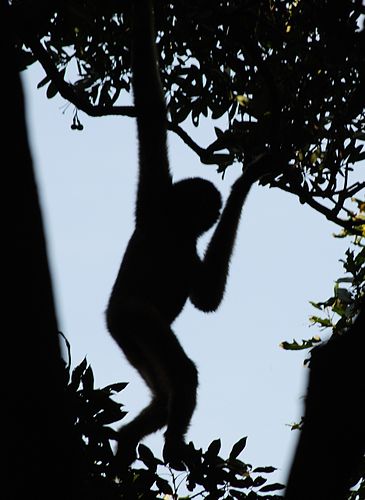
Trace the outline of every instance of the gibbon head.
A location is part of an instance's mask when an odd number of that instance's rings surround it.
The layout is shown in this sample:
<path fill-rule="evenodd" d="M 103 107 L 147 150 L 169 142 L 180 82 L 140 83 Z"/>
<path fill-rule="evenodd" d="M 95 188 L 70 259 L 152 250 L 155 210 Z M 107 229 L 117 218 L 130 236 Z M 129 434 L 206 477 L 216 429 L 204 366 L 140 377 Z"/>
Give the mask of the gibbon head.
<path fill-rule="evenodd" d="M 171 205 L 172 211 L 171 215 L 173 220 L 176 224 L 176 229 L 185 230 L 196 236 L 200 235 L 211 228 L 219 218 L 222 202 L 221 194 L 213 184 L 205 179 L 197 178 L 189 178 L 173 184 L 171 192 Z"/>

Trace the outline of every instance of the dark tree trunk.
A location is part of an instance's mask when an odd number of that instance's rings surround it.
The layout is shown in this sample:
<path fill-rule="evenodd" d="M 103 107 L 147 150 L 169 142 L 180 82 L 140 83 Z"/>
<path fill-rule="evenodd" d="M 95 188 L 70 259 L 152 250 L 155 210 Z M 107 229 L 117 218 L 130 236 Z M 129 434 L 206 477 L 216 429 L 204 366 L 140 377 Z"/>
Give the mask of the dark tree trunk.
<path fill-rule="evenodd" d="M 7 1 L 1 1 L 1 33 L 3 51 L 2 96 L 3 162 L 2 175 L 7 174 L 7 181 L 3 183 L 3 197 L 6 201 L 2 239 L 7 254 L 3 261 L 6 278 L 3 291 L 9 303 L 4 309 L 2 354 L 6 369 L 3 385 L 6 397 L 2 399 L 2 412 L 7 421 L 2 427 L 7 448 L 2 448 L 2 471 L 6 484 L 2 484 L 3 498 L 39 500 L 54 498 L 76 499 L 75 481 L 77 461 L 72 437 L 72 427 L 68 417 L 65 396 L 64 366 L 61 358 L 56 317 L 41 213 L 26 130 L 23 95 L 21 84 L 15 61 L 10 32 Z"/>
<path fill-rule="evenodd" d="M 357 479 L 360 467 L 365 451 L 365 400 L 364 393 L 365 371 L 365 310 L 364 305 L 353 326 L 349 332 L 330 341 L 326 344 L 315 349 L 312 356 L 304 422 L 289 478 L 285 500 L 343 500 L 348 498 L 349 489 Z"/>

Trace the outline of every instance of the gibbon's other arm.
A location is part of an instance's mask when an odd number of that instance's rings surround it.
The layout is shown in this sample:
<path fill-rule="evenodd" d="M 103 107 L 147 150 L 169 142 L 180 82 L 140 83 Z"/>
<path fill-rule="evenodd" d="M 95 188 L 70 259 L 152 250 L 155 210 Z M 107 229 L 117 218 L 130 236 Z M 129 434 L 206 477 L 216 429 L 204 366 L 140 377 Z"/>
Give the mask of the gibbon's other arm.
<path fill-rule="evenodd" d="M 223 298 L 225 290 L 229 269 L 230 260 L 234 246 L 243 205 L 253 184 L 263 176 L 268 173 L 268 161 L 269 155 L 263 155 L 249 164 L 243 173 L 234 183 L 216 228 L 210 241 L 201 264 L 198 269 L 192 293 L 190 295 L 190 299 L 194 306 L 205 312 L 212 312 L 216 310 L 220 304 Z"/>
<path fill-rule="evenodd" d="M 163 214 L 166 210 L 166 203 L 172 184 L 172 179 L 169 168 L 167 145 L 166 107 L 157 63 L 158 59 L 154 41 L 155 35 L 153 8 L 153 0 L 134 0 L 132 7 L 133 30 L 132 45 L 132 65 L 134 102 L 137 113 L 137 125 L 139 149 L 139 176 L 137 194 L 136 217 L 136 225 L 142 225 L 148 219 L 155 219 Z"/>

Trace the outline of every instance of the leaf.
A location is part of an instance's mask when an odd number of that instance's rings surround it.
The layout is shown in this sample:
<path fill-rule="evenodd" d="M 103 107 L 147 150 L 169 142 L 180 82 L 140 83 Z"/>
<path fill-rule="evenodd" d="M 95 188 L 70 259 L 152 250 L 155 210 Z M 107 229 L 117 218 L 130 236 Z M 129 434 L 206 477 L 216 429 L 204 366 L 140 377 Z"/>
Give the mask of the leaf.
<path fill-rule="evenodd" d="M 85 370 L 87 365 L 87 361 L 86 356 L 81 363 L 73 370 L 71 378 L 71 382 L 70 385 L 73 386 L 76 390 L 80 385 L 82 376 Z"/>
<path fill-rule="evenodd" d="M 320 342 L 321 342 L 321 338 L 318 336 L 314 336 L 310 339 L 306 340 L 303 339 L 301 344 L 299 344 L 294 338 L 292 343 L 285 341 L 284 341 L 280 343 L 280 347 L 284 349 L 285 350 L 289 350 L 296 351 L 308 349 L 312 347 L 316 344 Z"/>
<path fill-rule="evenodd" d="M 229 481 L 231 486 L 237 488 L 244 489 L 251 488 L 253 484 L 253 480 L 248 474 L 244 479 L 233 477 Z"/>
<path fill-rule="evenodd" d="M 98 435 L 105 439 L 117 441 L 119 437 L 119 433 L 115 430 L 110 427 L 106 426 L 104 426 L 98 429 Z"/>
<path fill-rule="evenodd" d="M 249 102 L 249 98 L 245 95 L 237 95 L 235 98 L 239 105 L 242 106 L 246 106 Z"/>
<path fill-rule="evenodd" d="M 335 291 L 337 297 L 341 300 L 346 303 L 350 303 L 352 302 L 352 298 L 351 294 L 347 289 L 343 288 L 337 288 Z"/>
<path fill-rule="evenodd" d="M 271 483 L 273 484 L 269 484 L 262 487 L 259 491 L 266 492 L 281 490 L 285 488 L 285 486 L 279 483 Z"/>
<path fill-rule="evenodd" d="M 110 395 L 116 394 L 120 392 L 127 387 L 128 383 L 129 382 L 119 382 L 121 383 L 116 383 L 108 385 L 101 389 L 100 388 L 101 391 Z"/>
<path fill-rule="evenodd" d="M 67 351 L 67 359 L 66 368 L 69 372 L 71 364 L 71 347 L 70 343 L 64 334 L 60 331 L 58 332 L 61 337 L 62 337 L 64 342 L 65 342 Z"/>
<path fill-rule="evenodd" d="M 229 458 L 227 462 L 226 461 L 227 466 L 230 470 L 235 472 L 235 473 L 240 475 L 243 477 L 247 477 L 249 474 L 252 468 L 250 464 L 247 464 L 236 458 Z"/>
<path fill-rule="evenodd" d="M 256 488 L 264 484 L 265 482 L 266 484 L 267 479 L 260 476 L 259 476 L 255 478 L 253 483 L 253 487 L 257 487 Z"/>
<path fill-rule="evenodd" d="M 193 108 L 192 112 L 192 116 L 191 118 L 194 126 L 197 127 L 198 127 L 199 123 L 199 111 L 195 108 Z"/>
<path fill-rule="evenodd" d="M 57 95 L 58 91 L 57 86 L 51 81 L 47 89 L 46 94 L 47 98 L 50 99 Z"/>
<path fill-rule="evenodd" d="M 179 123 L 183 122 L 188 116 L 190 114 L 191 110 L 190 106 L 186 105 L 183 105 L 175 112 L 174 117 L 178 124 Z"/>
<path fill-rule="evenodd" d="M 85 392 L 90 393 L 93 391 L 94 387 L 94 378 L 92 369 L 90 365 L 89 365 L 82 376 L 82 382 L 83 388 Z"/>
<path fill-rule="evenodd" d="M 224 135 L 224 133 L 220 128 L 216 127 L 214 127 L 214 130 L 217 138 L 222 137 L 220 136 Z"/>
<path fill-rule="evenodd" d="M 336 280 L 336 283 L 351 283 L 353 282 L 353 278 L 351 277 L 342 277 L 344 278 L 340 278 Z"/>
<path fill-rule="evenodd" d="M 239 500 L 247 498 L 247 495 L 244 493 L 238 490 L 232 488 L 228 490 L 230 491 L 229 492 L 231 496 L 231 497 Z M 207 498 L 206 496 L 205 498 Z M 227 498 L 226 496 L 225 498 Z"/>
<path fill-rule="evenodd" d="M 125 414 L 125 412 L 121 411 L 122 404 L 116 402 L 109 399 L 108 406 L 103 409 L 96 414 L 94 418 L 95 422 L 104 425 L 110 424 L 119 421 Z"/>
<path fill-rule="evenodd" d="M 313 323 L 318 323 L 322 327 L 324 328 L 331 327 L 333 326 L 331 320 L 327 318 L 322 318 L 315 316 L 313 316 L 308 319 Z"/>
<path fill-rule="evenodd" d="M 243 451 L 246 446 L 247 440 L 247 436 L 242 438 L 239 441 L 234 444 L 230 453 L 229 458 L 232 459 L 237 458 L 239 454 Z"/>
<path fill-rule="evenodd" d="M 171 486 L 168 481 L 162 478 L 158 477 L 156 477 L 156 485 L 159 490 L 159 492 L 163 493 L 166 495 L 173 495 L 173 490 Z"/>
<path fill-rule="evenodd" d="M 156 458 L 154 456 L 152 452 L 146 445 L 142 444 L 138 445 L 138 450 L 139 458 L 145 465 L 149 465 L 156 462 Z"/>
<path fill-rule="evenodd" d="M 323 310 L 322 303 L 318 303 L 311 301 L 309 301 L 310 304 L 317 309 L 322 310 Z"/>
<path fill-rule="evenodd" d="M 47 74 L 37 85 L 37 89 L 39 89 L 45 85 L 50 81 L 50 78 Z"/>
<path fill-rule="evenodd" d="M 211 456 L 217 456 L 221 448 L 221 440 L 219 439 L 217 439 L 213 441 L 212 442 L 209 446 L 206 453 L 207 454 Z"/>
<path fill-rule="evenodd" d="M 277 468 L 271 466 L 267 466 L 265 467 L 259 467 L 255 468 L 252 472 L 257 473 L 271 473 L 277 470 Z"/>
<path fill-rule="evenodd" d="M 354 148 L 354 149 L 350 154 L 348 160 L 349 163 L 355 163 L 363 160 L 364 158 L 365 160 L 365 151 L 362 151 L 362 147 L 361 145 Z"/>

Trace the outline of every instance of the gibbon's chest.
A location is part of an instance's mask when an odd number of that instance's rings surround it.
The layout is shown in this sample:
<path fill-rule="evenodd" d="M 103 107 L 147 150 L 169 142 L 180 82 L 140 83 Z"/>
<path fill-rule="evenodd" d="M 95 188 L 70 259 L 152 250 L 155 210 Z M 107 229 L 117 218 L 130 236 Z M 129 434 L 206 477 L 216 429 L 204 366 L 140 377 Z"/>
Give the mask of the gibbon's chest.
<path fill-rule="evenodd" d="M 199 261 L 196 252 L 196 242 L 176 236 L 172 231 L 160 229 L 146 231 L 136 230 L 132 236 L 126 249 L 114 289 L 115 294 L 136 296 L 151 301 L 169 317 L 176 317 L 184 305 L 190 292 L 194 274 Z"/>

